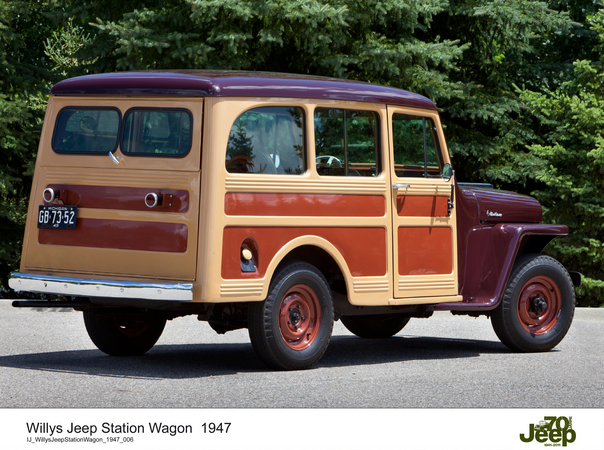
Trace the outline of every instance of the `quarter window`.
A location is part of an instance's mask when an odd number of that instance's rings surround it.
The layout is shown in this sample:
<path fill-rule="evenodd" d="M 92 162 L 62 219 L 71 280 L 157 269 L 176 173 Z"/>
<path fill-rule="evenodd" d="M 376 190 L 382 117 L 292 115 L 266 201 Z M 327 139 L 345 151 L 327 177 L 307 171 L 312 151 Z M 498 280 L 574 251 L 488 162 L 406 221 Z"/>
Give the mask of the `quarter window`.
<path fill-rule="evenodd" d="M 65 108 L 60 112 L 56 122 L 52 142 L 52 147 L 55 152 L 61 153 L 84 154 L 104 154 L 115 151 L 117 147 L 120 121 L 120 112 L 116 109 L 87 109 Z"/>
<path fill-rule="evenodd" d="M 316 160 L 317 171 L 321 175 L 344 176 L 375 176 L 379 174 L 378 159 L 378 118 L 376 113 L 371 111 L 317 108 L 314 117 Z"/>
<path fill-rule="evenodd" d="M 442 165 L 435 126 L 432 119 L 416 116 L 394 113 L 392 119 L 393 145 L 394 153 L 395 173 L 397 177 L 440 177 Z"/>
<path fill-rule="evenodd" d="M 229 173 L 245 173 L 294 175 L 303 173 L 305 169 L 304 113 L 301 108 L 293 107 L 262 107 L 247 111 L 239 116 L 234 122 L 230 131 L 226 152 L 226 168 Z"/>
<path fill-rule="evenodd" d="M 121 150 L 124 154 L 139 156 L 150 156 L 181 157 L 187 154 L 191 147 L 191 137 L 192 119 L 189 111 L 176 109 L 132 109 L 125 114 L 124 129 L 121 142 Z"/>

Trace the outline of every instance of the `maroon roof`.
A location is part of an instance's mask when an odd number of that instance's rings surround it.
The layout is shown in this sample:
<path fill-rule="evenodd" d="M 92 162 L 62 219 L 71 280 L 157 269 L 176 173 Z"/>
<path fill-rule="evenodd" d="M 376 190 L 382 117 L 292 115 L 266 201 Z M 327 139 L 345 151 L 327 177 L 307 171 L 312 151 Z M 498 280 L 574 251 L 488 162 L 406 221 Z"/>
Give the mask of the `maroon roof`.
<path fill-rule="evenodd" d="M 112 73 L 83 76 L 64 80 L 56 84 L 51 90 L 52 95 L 130 95 L 153 96 L 223 96 L 313 98 L 385 103 L 405 106 L 436 109 L 435 104 L 426 97 L 399 89 L 355 81 L 311 76 L 260 72 L 216 71 L 190 70 L 192 71 L 161 71 Z"/>

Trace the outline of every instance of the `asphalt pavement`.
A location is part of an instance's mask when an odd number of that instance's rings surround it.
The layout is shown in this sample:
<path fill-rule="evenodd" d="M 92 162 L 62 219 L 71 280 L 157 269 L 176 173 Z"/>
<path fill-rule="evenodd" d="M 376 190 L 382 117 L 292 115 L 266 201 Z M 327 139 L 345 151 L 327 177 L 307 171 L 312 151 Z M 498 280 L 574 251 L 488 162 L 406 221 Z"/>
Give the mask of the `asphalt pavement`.
<path fill-rule="evenodd" d="M 414 319 L 394 338 L 383 340 L 363 340 L 352 335 L 338 321 L 326 353 L 316 368 L 304 371 L 278 372 L 267 369 L 255 355 L 245 329 L 218 335 L 205 323 L 192 316 L 170 321 L 156 346 L 144 356 L 129 358 L 109 357 L 97 350 L 88 338 L 81 313 L 66 309 L 15 309 L 4 299 L 0 304 L 0 408 L 412 408 L 603 408 L 604 401 L 604 309 L 577 309 L 569 334 L 552 352 L 533 354 L 512 353 L 499 342 L 487 317 L 473 318 L 440 312 L 428 319 Z"/>

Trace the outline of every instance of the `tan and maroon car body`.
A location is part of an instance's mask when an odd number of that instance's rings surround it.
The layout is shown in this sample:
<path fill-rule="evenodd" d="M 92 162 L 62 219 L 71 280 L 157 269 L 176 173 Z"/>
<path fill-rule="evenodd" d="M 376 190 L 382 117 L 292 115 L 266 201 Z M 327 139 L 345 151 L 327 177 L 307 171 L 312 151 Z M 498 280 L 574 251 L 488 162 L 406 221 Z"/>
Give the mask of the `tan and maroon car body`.
<path fill-rule="evenodd" d="M 12 289 L 87 299 L 98 304 L 125 305 L 198 313 L 209 305 L 255 302 L 265 300 L 270 282 L 280 264 L 292 258 L 308 262 L 322 270 L 336 296 L 335 313 L 350 314 L 373 307 L 389 308 L 408 307 L 411 314 L 426 316 L 435 308 L 480 313 L 497 307 L 515 259 L 522 253 L 539 252 L 552 238 L 568 233 L 565 226 L 541 225 L 541 207 L 536 200 L 520 195 L 457 185 L 454 176 L 418 177 L 398 172 L 393 157 L 392 115 L 416 116 L 432 122 L 441 171 L 451 162 L 436 106 L 425 97 L 396 89 L 349 81 L 276 74 L 191 71 L 105 74 L 76 78 L 57 83 L 51 91 L 39 148 L 25 234 L 20 272 L 14 273 L 10 283 Z M 191 118 L 191 148 L 183 157 L 144 157 L 124 153 L 119 146 L 110 154 L 67 154 L 54 151 L 51 144 L 58 114 L 66 108 L 86 108 L 91 106 L 117 109 L 122 118 L 131 108 L 187 110 Z M 225 154 L 232 125 L 241 114 L 255 108 L 272 106 L 298 107 L 304 113 L 304 169 L 298 174 L 230 173 L 225 167 Z M 377 170 L 374 176 L 325 176 L 317 171 L 313 117 L 317 107 L 370 111 L 378 118 Z M 45 204 L 77 205 L 76 229 L 41 229 L 36 226 L 39 207 Z M 242 270 L 242 251 L 248 249 L 254 270 Z M 150 193 L 162 197 L 163 204 L 149 207 L 145 200 Z M 43 198 L 46 189 L 59 193 L 49 203 Z"/>

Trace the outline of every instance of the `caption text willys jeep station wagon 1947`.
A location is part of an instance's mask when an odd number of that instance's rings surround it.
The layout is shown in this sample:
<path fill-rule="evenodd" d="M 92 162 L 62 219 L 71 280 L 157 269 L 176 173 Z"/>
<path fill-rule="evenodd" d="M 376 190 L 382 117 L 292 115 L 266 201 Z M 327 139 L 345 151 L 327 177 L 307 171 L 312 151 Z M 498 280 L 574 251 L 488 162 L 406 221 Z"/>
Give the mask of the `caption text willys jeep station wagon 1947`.
<path fill-rule="evenodd" d="M 501 342 L 515 351 L 547 351 L 559 343 L 571 325 L 580 274 L 569 273 L 557 261 L 540 253 L 551 240 L 568 232 L 566 225 L 542 225 L 541 205 L 530 197 L 456 182 L 436 106 L 423 96 L 396 89 L 352 81 L 267 73 L 180 71 L 92 75 L 62 81 L 52 88 L 41 137 L 27 221 L 20 272 L 12 274 L 10 285 L 14 290 L 48 294 L 43 301 L 14 301 L 14 306 L 70 307 L 82 311 L 87 331 L 97 347 L 109 355 L 145 354 L 159 339 L 167 320 L 194 313 L 219 333 L 246 327 L 257 355 L 273 369 L 302 369 L 316 365 L 329 343 L 334 321 L 340 319 L 349 331 L 363 338 L 387 338 L 399 332 L 412 317 L 427 318 L 439 309 L 459 314 L 488 315 Z"/>

